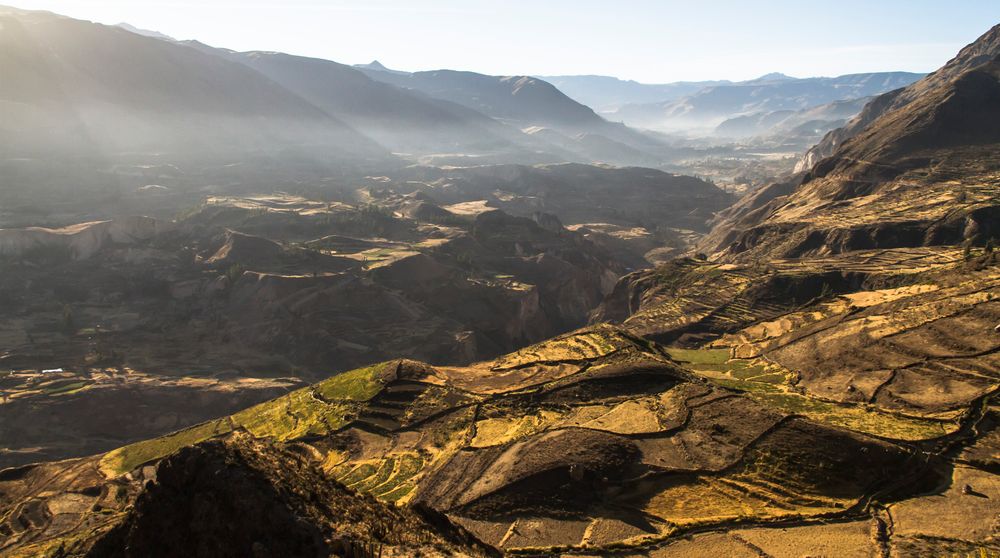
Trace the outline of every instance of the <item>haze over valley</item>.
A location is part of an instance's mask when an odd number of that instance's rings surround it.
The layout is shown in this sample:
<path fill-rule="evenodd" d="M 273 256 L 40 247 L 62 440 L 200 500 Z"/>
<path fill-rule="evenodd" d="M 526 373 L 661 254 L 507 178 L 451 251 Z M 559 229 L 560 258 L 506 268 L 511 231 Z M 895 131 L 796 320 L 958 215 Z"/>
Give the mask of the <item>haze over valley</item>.
<path fill-rule="evenodd" d="M 290 17 L 306 39 L 318 18 L 329 17 L 328 44 L 347 21 L 420 25 L 439 17 L 438 34 L 481 46 L 474 33 L 445 22 L 479 13 L 441 0 L 435 9 L 396 2 L 270 5 L 274 28 L 259 27 L 260 50 L 243 48 L 260 6 L 248 6 L 204 37 L 190 38 L 182 24 L 216 8 L 148 3 L 143 20 L 117 24 L 136 7 L 87 1 L 85 6 L 39 1 L 29 7 L 63 6 L 68 14 L 0 6 L 0 557 L 317 556 L 621 556 L 650 558 L 708 556 L 991 556 L 1000 553 L 1000 266 L 1000 13 L 972 2 L 935 23 L 926 6 L 899 15 L 901 29 L 941 29 L 940 37 L 899 39 L 898 48 L 847 44 L 861 31 L 843 30 L 845 47 L 887 53 L 881 72 L 868 61 L 836 76 L 789 77 L 779 70 L 815 55 L 817 68 L 838 67 L 813 52 L 765 60 L 772 70 L 747 80 L 736 56 L 714 78 L 648 83 L 577 71 L 588 41 L 566 44 L 566 72 L 520 55 L 524 74 L 491 74 L 524 45 L 493 46 L 481 55 L 484 68 L 434 68 L 438 36 L 388 52 L 426 51 L 426 68 L 398 70 L 389 58 L 367 62 L 268 49 L 295 38 L 282 27 Z M 959 33 L 972 41 L 917 69 L 901 54 L 936 49 Z M 567 37 L 547 5 L 534 13 L 556 37 Z M 586 1 L 569 18 L 609 17 Z M 711 18 L 702 8 L 677 7 L 676 17 Z M 661 75 L 690 63 L 663 56 Z M 652 22 L 664 8 L 636 2 Z M 720 14 L 720 33 L 744 34 Z M 487 39 L 507 15 L 478 28 Z M 815 21 L 818 44 L 834 23 Z M 621 55 L 622 72 L 639 63 Z"/>

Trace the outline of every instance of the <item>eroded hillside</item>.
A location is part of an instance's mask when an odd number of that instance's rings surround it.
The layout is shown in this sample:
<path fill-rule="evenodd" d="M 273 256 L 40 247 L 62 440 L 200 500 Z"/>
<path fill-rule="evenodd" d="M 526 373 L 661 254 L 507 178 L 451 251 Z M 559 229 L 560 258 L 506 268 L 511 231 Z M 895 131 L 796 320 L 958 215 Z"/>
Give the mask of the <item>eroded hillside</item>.
<path fill-rule="evenodd" d="M 467 367 L 441 367 L 401 359 L 346 373 L 217 421 L 87 459 L 8 470 L 2 478 L 8 551 L 16 557 L 61 548 L 83 548 L 99 533 L 118 531 L 169 483 L 162 477 L 189 449 L 154 465 L 181 448 L 238 432 L 282 445 L 349 487 L 388 502 L 433 507 L 484 542 L 514 554 L 591 554 L 613 549 L 634 555 L 667 556 L 696 541 L 707 552 L 739 552 L 749 541 L 777 550 L 821 535 L 837 548 L 869 556 L 889 547 L 982 544 L 981 534 L 991 531 L 995 486 L 985 469 L 996 444 L 988 433 L 996 417 L 985 394 L 966 394 L 950 415 L 825 401 L 796 390 L 783 370 L 717 346 L 695 351 L 666 350 L 611 326 L 602 326 L 572 333 L 491 361 Z M 927 514 L 919 494 L 934 493 L 935 506 L 961 521 L 945 523 Z M 963 493 L 964 484 L 986 498 Z M 157 536 L 148 528 L 135 536 Z"/>
<path fill-rule="evenodd" d="M 0 231 L 2 314 L 2 446 L 0 463 L 9 464 L 86 454 L 218 416 L 339 371 L 400 354 L 447 364 L 461 364 L 497 355 L 582 325 L 626 268 L 624 263 L 579 233 L 564 229 L 554 217 L 524 218 L 489 209 L 456 215 L 425 198 L 405 197 L 359 207 L 286 196 L 249 198 L 212 198 L 177 222 L 140 218 L 89 223 L 60 229 L 9 229 Z"/>
<path fill-rule="evenodd" d="M 996 155 L 1000 117 L 1000 85 L 998 31 L 996 27 L 964 50 L 942 69 L 904 89 L 876 98 L 864 109 L 871 115 L 839 130 L 846 137 L 832 153 L 798 178 L 769 188 L 757 195 L 757 201 L 727 215 L 701 245 L 703 251 L 725 261 L 743 262 L 825 255 L 864 249 L 955 245 L 964 243 L 982 246 L 997 237 L 997 196 L 998 172 Z"/>

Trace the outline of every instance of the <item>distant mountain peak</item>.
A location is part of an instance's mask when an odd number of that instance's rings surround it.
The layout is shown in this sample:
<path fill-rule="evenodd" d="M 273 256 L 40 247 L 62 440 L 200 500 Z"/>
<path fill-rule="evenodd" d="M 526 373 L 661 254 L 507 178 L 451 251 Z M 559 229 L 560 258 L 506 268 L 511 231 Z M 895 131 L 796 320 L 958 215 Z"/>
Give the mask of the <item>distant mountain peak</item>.
<path fill-rule="evenodd" d="M 390 69 L 376 59 L 367 64 L 355 64 L 353 67 L 364 70 L 376 71 L 400 75 L 406 75 L 410 72 L 406 72 Z"/>
<path fill-rule="evenodd" d="M 749 80 L 749 82 L 764 82 L 787 81 L 795 80 L 798 79 L 779 72 L 772 72 L 759 77 L 753 80 Z"/>

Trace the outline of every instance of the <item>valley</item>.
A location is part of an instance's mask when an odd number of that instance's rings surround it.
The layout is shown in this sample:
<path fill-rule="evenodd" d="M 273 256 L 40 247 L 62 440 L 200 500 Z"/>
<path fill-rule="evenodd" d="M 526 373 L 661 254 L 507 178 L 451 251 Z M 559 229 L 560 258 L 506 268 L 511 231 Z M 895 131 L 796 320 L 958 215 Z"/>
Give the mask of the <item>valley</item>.
<path fill-rule="evenodd" d="M 754 80 L 642 84 L 598 76 L 497 76 L 457 70 L 403 71 L 267 51 L 236 51 L 137 29 L 0 6 L 0 71 L 20 77 L 0 84 L 0 556 L 63 558 L 210 556 L 469 557 L 618 556 L 631 558 L 1000 556 L 1000 70 L 1000 26 L 993 27 L 934 73 L 882 72 L 799 79 L 773 73 Z"/>
<path fill-rule="evenodd" d="M 648 266 L 646 252 L 662 245 L 654 237 L 669 237 L 682 249 L 685 241 L 668 231 L 643 231 L 637 240 L 615 235 L 626 226 L 606 224 L 591 232 L 591 221 L 686 223 L 688 209 L 665 200 L 661 206 L 618 204 L 611 215 L 600 200 L 611 191 L 598 179 L 591 191 L 596 203 L 570 204 L 585 188 L 563 195 L 565 174 L 619 172 L 585 167 L 538 169 L 500 168 L 428 182 L 377 182 L 354 193 L 360 203 L 324 202 L 286 194 L 250 197 L 210 196 L 175 220 L 132 218 L 91 222 L 58 229 L 33 228 L 0 230 L 0 256 L 5 265 L 0 291 L 3 301 L 3 396 L 0 464 L 6 466 L 104 451 L 130 440 L 150 437 L 230 412 L 332 374 L 400 354 L 444 364 L 461 364 L 492 357 L 586 324 L 589 314 L 629 268 Z M 723 207 L 729 197 L 704 182 L 657 173 L 615 191 L 640 198 L 651 189 L 685 195 L 703 192 L 702 208 Z M 521 173 L 542 173 L 537 185 L 519 194 L 502 192 L 492 179 L 525 185 Z M 580 221 L 573 232 L 536 200 L 544 196 L 569 219 Z M 118 423 L 130 425 L 126 431 L 108 427 Z M 128 405 L 105 404 L 126 397 Z"/>

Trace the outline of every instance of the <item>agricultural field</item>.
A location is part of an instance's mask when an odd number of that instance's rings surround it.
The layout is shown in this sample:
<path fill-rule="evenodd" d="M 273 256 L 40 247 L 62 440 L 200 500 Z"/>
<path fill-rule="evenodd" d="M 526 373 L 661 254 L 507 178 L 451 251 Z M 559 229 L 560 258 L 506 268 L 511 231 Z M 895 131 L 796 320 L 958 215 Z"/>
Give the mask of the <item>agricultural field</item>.
<path fill-rule="evenodd" d="M 712 530 L 726 529 L 726 537 L 709 539 L 713 548 L 747 548 L 746 543 L 783 549 L 815 530 L 821 538 L 850 534 L 857 551 L 889 542 L 863 537 L 887 513 L 910 530 L 895 532 L 892 545 L 928 544 L 923 536 L 956 541 L 979 534 L 937 531 L 919 499 L 892 504 L 900 495 L 925 492 L 952 474 L 974 487 L 992 490 L 973 469 L 962 469 L 943 458 L 972 421 L 991 425 L 992 411 L 971 409 L 966 415 L 934 419 L 815 397 L 796 388 L 794 373 L 761 357 L 733 358 L 733 347 L 667 348 L 635 338 L 624 329 L 603 325 L 574 332 L 495 360 L 466 367 L 438 367 L 403 359 L 354 370 L 232 415 L 83 461 L 96 494 L 123 489 L 124 506 L 146 478 L 155 476 L 157 462 L 186 447 L 240 433 L 285 446 L 348 487 L 392 505 L 433 505 L 485 542 L 515 555 L 541 553 L 586 554 L 605 547 L 656 556 Z M 38 549 L 68 542 L 72 532 L 50 522 L 56 511 L 78 524 L 104 525 L 115 520 L 117 512 L 99 514 L 60 495 L 78 484 L 76 477 L 56 476 L 57 491 L 33 489 L 53 467 L 30 467 L 0 482 L 3 494 L 18 494 L 4 528 L 18 548 Z M 960 489 L 955 514 L 987 513 L 990 499 L 965 500 Z M 18 518 L 34 508 L 50 510 L 25 528 Z M 985 459 L 992 445 L 975 449 Z"/>

